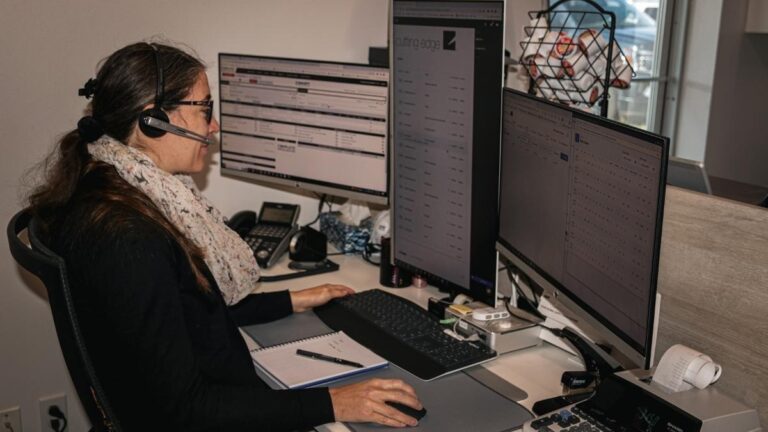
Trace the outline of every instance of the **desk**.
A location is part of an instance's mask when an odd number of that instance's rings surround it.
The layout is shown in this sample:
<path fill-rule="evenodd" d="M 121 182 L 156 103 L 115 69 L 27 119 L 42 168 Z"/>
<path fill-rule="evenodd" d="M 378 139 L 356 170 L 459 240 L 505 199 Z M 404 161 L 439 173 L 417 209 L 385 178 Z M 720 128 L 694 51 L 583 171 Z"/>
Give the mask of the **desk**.
<path fill-rule="evenodd" d="M 580 359 L 544 342 L 536 347 L 505 354 L 483 365 L 487 369 L 503 379 L 528 392 L 528 398 L 518 402 L 529 410 L 536 401 L 561 394 L 560 377 L 565 370 L 579 370 L 583 368 Z M 344 284 L 358 291 L 375 288 L 379 288 L 396 294 L 406 298 L 425 308 L 429 297 L 441 295 L 435 287 L 417 288 L 412 287 L 399 289 L 381 287 L 378 280 L 378 268 L 366 262 L 356 255 L 330 257 L 341 266 L 340 271 L 292 280 L 261 284 L 257 291 L 263 292 L 285 290 L 295 290 L 327 283 Z M 264 273 L 272 275 L 290 272 L 287 266 L 288 260 L 285 256 L 275 266 Z M 350 431 L 347 427 L 340 423 L 322 425 L 316 429 L 322 431 L 337 432 Z M 256 347 L 255 343 L 245 334 L 244 336 L 250 348 Z"/>
<path fill-rule="evenodd" d="M 714 176 L 709 176 L 710 183 L 713 195 L 753 205 L 759 205 L 768 194 L 768 188 L 756 185 L 749 184 L 736 181 Z"/>

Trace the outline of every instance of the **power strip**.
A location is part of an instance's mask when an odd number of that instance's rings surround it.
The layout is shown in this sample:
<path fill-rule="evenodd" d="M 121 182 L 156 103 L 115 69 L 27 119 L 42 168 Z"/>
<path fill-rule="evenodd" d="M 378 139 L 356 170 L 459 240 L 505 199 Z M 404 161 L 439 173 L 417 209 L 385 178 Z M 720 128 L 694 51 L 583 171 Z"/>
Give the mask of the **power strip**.
<path fill-rule="evenodd" d="M 509 312 L 504 308 L 497 308 L 487 307 L 485 308 L 480 308 L 472 310 L 472 318 L 477 321 L 489 321 L 509 318 L 510 316 Z"/>

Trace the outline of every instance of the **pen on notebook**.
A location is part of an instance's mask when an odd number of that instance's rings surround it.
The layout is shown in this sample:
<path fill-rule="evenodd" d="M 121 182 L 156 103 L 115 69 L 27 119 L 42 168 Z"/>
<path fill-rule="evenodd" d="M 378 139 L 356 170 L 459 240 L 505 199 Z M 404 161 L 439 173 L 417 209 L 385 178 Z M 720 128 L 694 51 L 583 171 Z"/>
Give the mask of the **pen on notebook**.
<path fill-rule="evenodd" d="M 359 363 L 347 360 L 313 352 L 300 349 L 296 349 L 296 354 L 301 356 L 335 363 L 354 367 L 358 368 L 362 368 L 365 366 Z"/>

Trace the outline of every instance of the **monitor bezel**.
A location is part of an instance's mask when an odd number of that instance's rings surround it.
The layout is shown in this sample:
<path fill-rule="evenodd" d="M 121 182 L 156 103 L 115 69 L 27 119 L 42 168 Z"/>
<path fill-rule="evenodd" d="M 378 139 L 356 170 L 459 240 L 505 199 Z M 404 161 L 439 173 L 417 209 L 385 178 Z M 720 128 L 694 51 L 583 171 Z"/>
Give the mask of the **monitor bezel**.
<path fill-rule="evenodd" d="M 642 140 L 652 141 L 662 147 L 662 155 L 654 235 L 653 255 L 651 269 L 651 283 L 647 316 L 647 328 L 644 346 L 637 345 L 634 340 L 581 300 L 559 281 L 537 266 L 535 262 L 516 249 L 500 235 L 502 190 L 500 170 L 499 198 L 497 231 L 498 235 L 496 247 L 500 254 L 523 272 L 549 294 L 551 298 L 584 321 L 598 333 L 587 335 L 595 341 L 606 342 L 619 350 L 634 365 L 648 369 L 652 363 L 656 329 L 658 324 L 657 307 L 658 278 L 665 198 L 667 169 L 670 143 L 669 138 L 612 120 L 556 103 L 514 89 L 504 88 L 504 99 L 510 94 L 523 97 L 544 104 L 569 111 L 577 117 Z M 503 161 L 504 146 L 502 141 L 501 148 Z M 504 127 L 502 122 L 502 140 Z"/>
<path fill-rule="evenodd" d="M 247 179 L 262 183 L 268 183 L 267 186 L 275 185 L 287 187 L 361 201 L 373 204 L 388 205 L 390 196 L 391 130 L 390 124 L 391 116 L 391 70 L 387 67 L 372 65 L 364 63 L 360 63 L 297 58 L 221 52 L 218 55 L 217 73 L 219 95 L 218 100 L 218 112 L 220 120 L 222 113 L 221 107 L 222 101 L 221 92 L 222 88 L 221 71 L 222 57 L 226 56 L 233 57 L 243 57 L 259 59 L 346 66 L 364 67 L 372 69 L 387 71 L 387 128 L 385 166 L 386 176 L 384 192 L 370 191 L 345 185 L 293 176 L 289 178 L 272 176 L 267 174 L 251 173 L 223 167 L 221 157 L 218 165 L 221 176 L 238 179 Z M 223 137 L 220 137 L 220 151 L 223 152 Z"/>
<path fill-rule="evenodd" d="M 429 284 L 437 287 L 442 291 L 449 292 L 452 297 L 459 294 L 470 296 L 473 300 L 488 304 L 495 307 L 498 302 L 498 272 L 494 266 L 492 286 L 485 288 L 491 292 L 482 292 L 480 287 L 472 287 L 472 280 L 469 287 L 465 287 L 395 258 L 395 246 L 397 239 L 392 235 L 392 245 L 390 252 L 389 260 L 397 266 L 424 279 Z M 507 4 L 505 0 L 391 0 L 389 4 L 388 37 L 390 41 L 394 41 L 394 10 L 396 2 L 447 3 L 497 3 L 502 5 L 502 23 L 506 23 Z M 394 199 L 394 162 L 394 110 L 393 97 L 391 95 L 390 100 L 390 180 L 390 207 L 394 208 L 395 204 Z M 497 158 L 500 164 L 500 151 L 502 135 L 501 125 L 501 118 L 503 118 L 503 92 L 501 91 L 504 87 L 504 51 L 506 47 L 506 39 L 502 38 L 501 84 L 498 101 L 500 109 L 500 116 L 498 150 Z M 392 68 L 394 64 L 394 49 L 389 49 L 389 63 Z M 497 209 L 496 216 L 498 216 L 498 170 L 497 166 L 497 194 L 496 199 Z M 393 96 L 396 83 L 392 82 L 389 93 Z M 393 217 L 390 226 L 394 227 L 395 221 Z M 496 257 L 494 264 L 498 264 L 498 251 Z M 493 222 L 498 226 L 498 220 Z M 390 74 L 390 81 L 394 78 Z"/>

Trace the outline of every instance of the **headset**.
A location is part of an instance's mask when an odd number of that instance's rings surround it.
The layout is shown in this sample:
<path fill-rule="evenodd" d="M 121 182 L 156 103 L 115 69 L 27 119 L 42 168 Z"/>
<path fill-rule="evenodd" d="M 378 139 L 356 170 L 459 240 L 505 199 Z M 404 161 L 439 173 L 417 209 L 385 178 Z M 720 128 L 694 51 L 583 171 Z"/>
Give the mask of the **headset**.
<path fill-rule="evenodd" d="M 141 132 L 145 135 L 152 138 L 157 138 L 166 134 L 166 132 L 200 142 L 207 146 L 213 143 L 210 138 L 184 128 L 171 124 L 168 115 L 162 109 L 164 101 L 164 78 L 158 48 L 153 44 L 149 44 L 153 51 L 157 70 L 156 91 L 154 103 L 153 107 L 143 111 L 139 115 L 138 122 Z"/>

